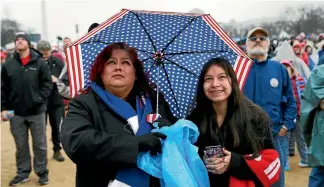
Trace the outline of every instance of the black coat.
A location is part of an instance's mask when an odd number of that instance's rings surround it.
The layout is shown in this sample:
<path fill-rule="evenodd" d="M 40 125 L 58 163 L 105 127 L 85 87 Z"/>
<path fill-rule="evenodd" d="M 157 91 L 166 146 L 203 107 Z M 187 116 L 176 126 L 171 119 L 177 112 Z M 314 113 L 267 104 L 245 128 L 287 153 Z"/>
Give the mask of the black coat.
<path fill-rule="evenodd" d="M 48 67 L 43 59 L 39 54 L 32 50 L 31 51 L 31 56 L 30 60 L 27 65 L 22 65 L 19 54 L 18 53 L 14 54 L 13 58 L 8 59 L 5 64 L 2 65 L 1 76 L 1 111 L 6 110 L 14 110 L 15 114 L 18 115 L 25 116 L 38 114 L 46 111 L 46 102 L 48 97 L 51 93 L 53 86 L 50 71 Z"/>
<path fill-rule="evenodd" d="M 60 59 L 53 56 L 50 56 L 48 60 L 47 59 L 47 63 L 51 71 L 51 74 L 57 78 L 59 77 L 64 67 L 64 62 L 60 60 Z M 63 106 L 64 106 L 63 99 L 60 95 L 58 91 L 57 85 L 54 82 L 52 91 L 48 99 L 48 108 L 52 107 Z"/>
<path fill-rule="evenodd" d="M 253 149 L 251 143 L 249 143 L 248 138 L 245 134 L 245 132 L 240 132 L 239 134 L 240 144 L 236 147 L 233 146 L 234 140 L 234 136 L 231 129 L 229 125 L 229 120 L 227 115 L 222 125 L 219 129 L 215 128 L 214 130 L 216 137 L 212 137 L 209 133 L 209 126 L 207 130 L 208 133 L 204 134 L 201 133 L 196 144 L 198 147 L 198 153 L 203 160 L 204 150 L 208 146 L 220 145 L 226 149 L 231 152 L 231 159 L 228 170 L 224 173 L 220 175 L 209 173 L 209 178 L 211 187 L 217 186 L 218 187 L 229 187 L 230 176 L 234 177 L 241 180 L 252 180 L 256 187 L 262 187 L 262 184 L 247 164 L 243 156 L 244 155 L 248 155 L 253 153 Z M 264 111 L 261 112 L 262 109 L 258 107 L 251 102 L 246 99 L 247 105 L 250 105 L 249 110 L 250 110 L 251 118 L 249 122 L 246 122 L 247 124 L 255 126 L 254 130 L 258 135 L 262 135 L 263 145 L 263 149 L 274 149 L 273 139 L 271 134 L 270 125 L 270 120 L 267 115 Z M 189 115 L 187 119 L 193 121 L 198 127 L 200 130 L 200 125 L 203 123 L 200 117 L 203 116 L 203 112 L 198 111 L 194 110 L 193 114 Z M 218 122 L 214 122 L 214 126 L 216 126 Z M 241 122 L 243 124 L 245 123 Z"/>
<path fill-rule="evenodd" d="M 127 121 L 117 115 L 103 103 L 99 97 L 94 92 L 90 90 L 87 94 L 83 94 L 72 99 L 69 105 L 69 110 L 67 116 L 64 120 L 61 129 L 61 142 L 66 153 L 73 162 L 77 165 L 76 184 L 77 187 L 107 187 L 109 181 L 115 179 L 118 170 L 122 168 L 128 168 L 137 167 L 138 145 L 138 141 L 136 136 L 132 135 L 129 131 L 125 130 L 125 126 L 127 126 Z M 170 122 L 175 122 L 176 119 L 173 117 L 165 101 L 161 98 L 159 102 L 159 113 L 164 117 L 169 117 Z M 151 187 L 159 186 L 159 181 L 151 176 Z M 155 108 L 153 104 L 157 102 L 152 97 L 152 107 Z"/>

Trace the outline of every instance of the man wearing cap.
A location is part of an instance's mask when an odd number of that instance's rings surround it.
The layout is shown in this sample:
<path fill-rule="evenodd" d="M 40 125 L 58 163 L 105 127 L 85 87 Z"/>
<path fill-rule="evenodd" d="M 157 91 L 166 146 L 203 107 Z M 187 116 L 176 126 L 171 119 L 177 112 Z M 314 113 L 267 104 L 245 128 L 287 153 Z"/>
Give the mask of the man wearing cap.
<path fill-rule="evenodd" d="M 47 153 L 45 119 L 46 103 L 47 99 L 51 92 L 53 86 L 50 71 L 40 54 L 30 48 L 30 41 L 28 35 L 24 33 L 20 33 L 16 35 L 15 44 L 16 52 L 13 57 L 9 59 L 2 67 L 1 80 L 1 117 L 4 122 L 10 120 L 10 129 L 15 141 L 16 147 L 16 159 L 17 175 L 14 179 L 10 181 L 9 186 L 14 186 L 28 181 L 28 178 L 32 168 L 31 162 L 31 158 L 29 149 L 28 132 L 30 130 L 33 141 L 33 151 L 34 155 L 33 164 L 34 171 L 39 177 L 39 184 L 44 185 L 48 184 Z"/>
<path fill-rule="evenodd" d="M 257 27 L 248 32 L 246 46 L 246 50 L 249 57 L 253 60 L 253 64 L 248 75 L 243 92 L 248 98 L 265 110 L 271 119 L 272 123 L 272 128 L 275 146 L 279 154 L 282 168 L 279 182 L 275 186 L 284 187 L 284 171 L 283 166 L 285 166 L 285 155 L 288 150 L 288 144 L 286 136 L 287 132 L 294 128 L 294 122 L 296 118 L 296 102 L 293 94 L 291 82 L 289 78 L 288 73 L 284 66 L 278 62 L 267 59 L 267 55 L 270 43 L 268 34 L 264 29 Z"/>
<path fill-rule="evenodd" d="M 64 66 L 64 63 L 59 59 L 51 55 L 51 46 L 49 42 L 44 40 L 42 40 L 37 44 L 37 48 L 42 55 L 43 53 L 43 57 L 49 67 L 51 71 L 52 76 L 53 88 L 51 93 L 48 99 L 47 108 L 47 112 L 49 117 L 49 121 L 51 126 L 52 131 L 52 135 L 53 149 L 54 153 L 52 158 L 60 162 L 62 162 L 65 160 L 60 151 L 62 149 L 60 144 L 61 144 L 59 136 L 59 131 L 61 123 L 63 119 L 64 109 L 64 105 L 63 100 L 58 91 L 57 82 L 60 75 Z"/>

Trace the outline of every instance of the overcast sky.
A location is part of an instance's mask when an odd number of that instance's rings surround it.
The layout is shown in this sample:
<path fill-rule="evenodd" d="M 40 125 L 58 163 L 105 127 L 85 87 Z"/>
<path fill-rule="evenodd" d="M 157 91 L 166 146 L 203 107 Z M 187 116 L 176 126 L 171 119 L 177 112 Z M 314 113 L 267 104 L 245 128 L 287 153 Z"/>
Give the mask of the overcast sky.
<path fill-rule="evenodd" d="M 238 1 L 228 0 L 224 1 L 210 0 L 64 0 L 45 0 L 47 17 L 48 33 L 48 40 L 55 41 L 57 35 L 64 37 L 69 35 L 74 41 L 78 37 L 75 32 L 75 25 L 78 24 L 80 32 L 79 36 L 82 36 L 87 30 L 91 23 L 96 22 L 101 23 L 124 8 L 133 9 L 184 12 L 188 12 L 195 8 L 201 9 L 206 13 L 210 14 L 219 22 L 227 22 L 233 19 L 240 21 L 255 19 L 259 19 L 265 17 L 278 17 L 283 10 L 285 6 L 297 6 L 310 3 L 315 4 L 324 5 L 324 1 L 313 2 L 305 1 L 248 1 L 242 0 Z M 24 29 L 33 28 L 38 33 L 42 33 L 42 27 L 41 0 L 1 0 L 1 18 L 10 18 L 16 20 L 24 26 Z"/>

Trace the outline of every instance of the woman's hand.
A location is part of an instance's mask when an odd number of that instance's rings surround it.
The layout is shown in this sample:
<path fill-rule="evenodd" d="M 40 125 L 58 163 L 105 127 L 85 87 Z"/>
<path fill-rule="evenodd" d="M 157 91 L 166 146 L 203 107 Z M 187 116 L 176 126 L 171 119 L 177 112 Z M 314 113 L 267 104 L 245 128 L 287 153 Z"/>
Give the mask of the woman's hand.
<path fill-rule="evenodd" d="M 206 167 L 208 171 L 209 172 L 213 174 L 222 174 L 226 172 L 229 166 L 231 159 L 231 152 L 230 152 L 225 149 L 223 149 L 223 154 L 224 152 L 225 156 L 221 158 L 213 157 L 208 158 L 205 152 L 204 156 L 204 160 Z"/>

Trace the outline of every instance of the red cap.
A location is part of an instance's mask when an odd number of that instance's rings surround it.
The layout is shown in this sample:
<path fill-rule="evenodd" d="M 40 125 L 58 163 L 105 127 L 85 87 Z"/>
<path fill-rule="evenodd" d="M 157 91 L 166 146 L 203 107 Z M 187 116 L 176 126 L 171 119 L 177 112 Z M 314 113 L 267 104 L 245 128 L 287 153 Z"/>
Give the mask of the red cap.
<path fill-rule="evenodd" d="M 281 60 L 281 64 L 286 65 L 292 68 L 293 68 L 292 65 L 292 61 L 287 60 L 283 60 L 282 62 Z"/>
<path fill-rule="evenodd" d="M 302 44 L 298 43 L 300 44 L 296 44 L 292 47 L 295 48 L 302 48 L 303 47 Z"/>

